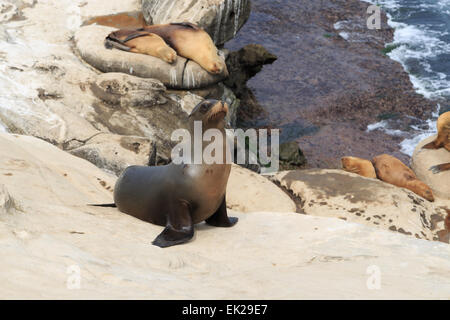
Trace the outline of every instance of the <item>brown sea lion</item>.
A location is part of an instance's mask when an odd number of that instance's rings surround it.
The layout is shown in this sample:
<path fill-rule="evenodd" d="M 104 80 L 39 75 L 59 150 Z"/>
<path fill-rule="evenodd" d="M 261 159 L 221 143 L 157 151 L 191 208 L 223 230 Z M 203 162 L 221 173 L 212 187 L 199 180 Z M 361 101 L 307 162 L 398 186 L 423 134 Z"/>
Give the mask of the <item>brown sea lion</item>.
<path fill-rule="evenodd" d="M 358 174 L 365 177 L 372 178 L 377 178 L 375 170 L 373 164 L 368 160 L 360 158 L 354 157 L 343 157 L 342 159 L 341 157 L 342 168 L 346 171 Z"/>
<path fill-rule="evenodd" d="M 224 60 L 218 55 L 218 51 L 213 41 L 207 32 L 195 25 L 190 23 L 172 23 L 170 24 L 146 26 L 142 28 L 126 31 L 130 33 L 128 36 L 133 37 L 133 31 L 136 37 L 140 36 L 142 32 L 147 32 L 159 35 L 171 47 L 177 52 L 177 54 L 198 63 L 204 69 L 213 74 L 223 74 L 228 75 L 227 67 Z M 109 36 L 110 40 L 114 40 L 115 38 L 113 34 Z M 123 32 L 123 30 L 119 30 L 119 32 Z"/>
<path fill-rule="evenodd" d="M 168 46 L 166 42 L 158 35 L 148 32 L 123 29 L 110 33 L 105 41 L 105 47 L 110 48 L 115 47 L 122 50 L 154 56 L 160 58 L 169 63 L 175 63 L 177 56 L 175 50 Z"/>
<path fill-rule="evenodd" d="M 423 148 L 428 149 L 435 149 L 444 148 L 450 152 L 450 110 L 440 115 L 437 122 L 437 126 L 438 134 L 437 138 L 433 141 L 423 146 Z M 439 173 L 445 171 L 450 170 L 450 163 L 446 163 L 434 166 L 429 169 L 434 173 Z"/>
<path fill-rule="evenodd" d="M 377 176 L 381 180 L 399 187 L 402 187 L 410 190 L 420 196 L 432 202 L 434 201 L 434 197 L 431 188 L 426 184 L 418 179 L 412 170 L 395 157 L 385 154 L 374 157 L 372 160 Z"/>
<path fill-rule="evenodd" d="M 226 142 L 225 123 L 225 117 L 228 111 L 228 104 L 213 100 L 205 100 L 196 106 L 189 117 L 191 137 L 194 137 L 194 121 L 201 121 L 203 130 L 217 129 L 222 133 L 224 154 L 223 164 L 212 163 L 190 164 L 171 164 L 157 167 L 141 166 L 129 166 L 121 175 L 116 183 L 114 191 L 114 203 L 120 211 L 145 221 L 166 227 L 162 232 L 153 242 L 154 246 L 167 247 L 187 242 L 194 236 L 194 224 L 204 221 L 210 225 L 218 227 L 232 227 L 239 219 L 227 216 L 226 195 L 226 186 L 231 169 L 231 165 L 225 161 L 229 150 Z M 97 205 L 105 207 L 114 205 Z"/>

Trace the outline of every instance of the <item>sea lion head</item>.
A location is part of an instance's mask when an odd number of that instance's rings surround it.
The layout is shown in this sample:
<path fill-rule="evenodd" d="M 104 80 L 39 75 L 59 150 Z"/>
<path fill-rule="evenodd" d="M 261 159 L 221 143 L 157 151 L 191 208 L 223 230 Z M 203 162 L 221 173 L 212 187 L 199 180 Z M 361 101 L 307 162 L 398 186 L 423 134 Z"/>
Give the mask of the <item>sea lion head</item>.
<path fill-rule="evenodd" d="M 189 117 L 190 122 L 194 124 L 194 121 L 202 121 L 202 126 L 204 130 L 211 128 L 223 129 L 225 126 L 225 118 L 229 110 L 228 104 L 224 102 L 212 99 L 208 99 L 201 102 L 193 109 Z"/>
<path fill-rule="evenodd" d="M 211 60 L 206 68 L 207 68 L 207 71 L 213 74 L 222 74 L 222 73 L 226 76 L 230 75 L 228 73 L 228 71 L 225 63 L 218 55 L 217 58 Z"/>
<path fill-rule="evenodd" d="M 431 202 L 434 202 L 434 198 L 433 193 L 430 187 L 422 181 L 416 179 L 411 181 L 410 182 L 409 180 L 407 184 L 409 189 L 419 195 Z"/>

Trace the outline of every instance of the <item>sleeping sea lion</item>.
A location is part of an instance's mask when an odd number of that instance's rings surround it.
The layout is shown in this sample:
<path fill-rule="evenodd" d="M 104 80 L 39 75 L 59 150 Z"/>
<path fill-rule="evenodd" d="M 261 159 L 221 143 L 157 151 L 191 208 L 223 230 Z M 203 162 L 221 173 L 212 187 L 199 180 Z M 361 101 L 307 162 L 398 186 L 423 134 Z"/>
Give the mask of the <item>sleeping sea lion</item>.
<path fill-rule="evenodd" d="M 398 187 L 402 187 L 408 189 L 422 197 L 432 202 L 434 201 L 434 197 L 431 188 L 426 184 L 418 179 L 412 170 L 395 157 L 385 154 L 373 157 L 372 161 L 378 178 L 383 181 L 394 185 Z"/>
<path fill-rule="evenodd" d="M 131 30 L 120 30 L 115 32 L 126 33 L 128 37 L 133 37 L 137 38 L 143 36 L 142 32 L 146 32 L 158 35 L 181 56 L 196 62 L 203 68 L 210 73 L 215 74 L 223 74 L 228 75 L 228 73 L 225 61 L 218 55 L 218 51 L 213 41 L 207 32 L 194 24 L 185 22 L 186 23 L 175 23 L 160 25 L 156 25 L 146 26 L 142 28 Z M 111 40 L 122 41 L 113 32 L 108 36 Z"/>
<path fill-rule="evenodd" d="M 354 157 L 342 157 L 341 160 L 342 166 L 344 170 L 350 172 L 358 174 L 365 177 L 372 178 L 377 178 L 376 174 L 375 169 L 371 161 L 365 159 Z"/>
<path fill-rule="evenodd" d="M 440 115 L 437 122 L 437 126 L 438 134 L 437 138 L 433 141 L 422 147 L 428 149 L 435 149 L 444 148 L 450 152 L 450 110 Z M 450 163 L 446 163 L 434 166 L 429 169 L 434 173 L 439 173 L 445 171 L 450 170 Z"/>
<path fill-rule="evenodd" d="M 225 125 L 225 117 L 228 111 L 228 104 L 213 100 L 205 100 L 196 106 L 189 117 L 189 122 L 191 137 L 193 137 L 194 121 L 201 121 L 203 131 L 216 127 L 223 135 L 224 160 L 221 165 L 216 163 L 210 164 L 176 164 L 172 163 L 164 166 L 153 167 L 143 166 L 131 166 L 124 171 L 116 182 L 114 193 L 114 201 L 120 211 L 145 221 L 166 227 L 162 232 L 153 242 L 154 246 L 167 247 L 187 242 L 193 237 L 194 233 L 193 225 L 203 221 L 210 225 L 218 227 L 231 227 L 237 222 L 238 218 L 228 217 L 226 203 L 226 186 L 232 166 L 225 161 L 229 150 L 226 142 Z"/>
<path fill-rule="evenodd" d="M 155 34 L 144 31 L 140 31 L 123 29 L 110 33 L 105 40 L 105 46 L 110 49 L 113 47 L 130 52 L 150 55 L 161 59 L 171 64 L 175 62 L 177 57 L 175 50 L 168 46 L 166 42 L 159 36 Z"/>

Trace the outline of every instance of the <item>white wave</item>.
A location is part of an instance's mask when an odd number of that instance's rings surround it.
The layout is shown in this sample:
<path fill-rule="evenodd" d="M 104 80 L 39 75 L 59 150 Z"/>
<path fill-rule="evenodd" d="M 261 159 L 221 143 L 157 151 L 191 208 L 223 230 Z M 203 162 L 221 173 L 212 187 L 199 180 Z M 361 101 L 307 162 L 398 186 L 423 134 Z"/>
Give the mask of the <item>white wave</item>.
<path fill-rule="evenodd" d="M 390 135 L 398 136 L 402 136 L 406 134 L 403 131 L 389 128 L 389 122 L 386 120 L 382 120 L 382 121 L 372 124 L 368 125 L 367 128 L 367 132 L 370 132 L 376 130 L 380 130 Z"/>
<path fill-rule="evenodd" d="M 412 126 L 412 128 L 419 132 L 421 132 L 410 138 L 404 139 L 400 144 L 400 151 L 405 154 L 412 156 L 413 153 L 418 143 L 428 137 L 437 134 L 437 128 L 436 124 L 439 116 L 440 105 L 438 105 L 436 112 L 432 113 L 432 118 L 427 120 L 427 129 L 420 129 L 417 127 Z"/>
<path fill-rule="evenodd" d="M 394 38 L 392 44 L 397 47 L 387 55 L 392 59 L 400 63 L 408 74 L 411 82 L 416 92 L 429 99 L 438 99 L 444 97 L 450 97 L 450 75 L 435 71 L 432 67 L 429 61 L 443 54 L 448 54 L 450 51 L 450 44 L 441 40 L 443 36 L 448 35 L 448 31 L 443 30 L 439 31 L 433 30 L 428 26 L 423 24 L 419 25 L 411 25 L 396 21 L 394 16 L 402 6 L 401 0 L 368 0 L 368 2 L 375 4 L 379 4 L 387 11 L 388 23 L 394 30 Z M 432 114 L 432 118 L 426 121 L 422 127 L 410 126 L 415 132 L 414 136 L 406 138 L 400 143 L 401 152 L 411 156 L 417 144 L 423 139 L 436 133 L 436 123 L 440 106 L 438 104 L 438 110 Z M 436 2 L 423 3 L 417 4 L 421 11 L 428 11 L 432 10 L 442 13 L 450 14 L 450 0 L 440 0 Z M 377 130 L 381 130 L 391 135 L 406 136 L 411 134 L 397 130 L 389 129 L 388 121 L 381 121 L 377 123 L 369 125 L 367 131 Z M 427 74 L 419 76 L 412 73 L 412 65 L 420 66 Z"/>

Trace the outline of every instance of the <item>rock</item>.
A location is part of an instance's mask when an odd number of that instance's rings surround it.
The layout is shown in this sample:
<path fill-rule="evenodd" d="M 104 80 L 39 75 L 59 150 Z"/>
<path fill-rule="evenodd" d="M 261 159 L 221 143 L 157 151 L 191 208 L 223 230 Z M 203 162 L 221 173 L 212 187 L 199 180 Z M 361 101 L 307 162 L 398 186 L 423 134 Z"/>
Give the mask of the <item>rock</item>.
<path fill-rule="evenodd" d="M 247 85 L 247 81 L 261 71 L 264 65 L 271 64 L 278 58 L 266 50 L 263 46 L 256 44 L 250 44 L 237 51 L 230 52 L 227 57 L 226 61 L 228 70 L 230 75 L 224 82 L 225 85 L 232 90 L 240 101 L 242 108 L 240 108 L 237 116 L 238 120 L 250 120 L 258 116 L 263 116 L 265 113 L 264 109 L 258 102 L 252 91 Z"/>
<path fill-rule="evenodd" d="M 170 0 L 142 0 L 142 8 L 144 17 L 148 24 L 164 24 L 174 22 L 190 22 L 198 25 L 207 31 L 213 39 L 216 45 L 221 45 L 234 37 L 250 16 L 251 6 L 250 0 L 195 0 L 191 1 L 185 0 L 179 0 L 175 2 Z"/>
<path fill-rule="evenodd" d="M 296 212 L 296 205 L 285 192 L 268 179 L 249 170 L 233 164 L 227 188 L 227 207 L 233 210 L 243 212 L 258 212 L 262 211 L 273 212 Z"/>
<path fill-rule="evenodd" d="M 261 45 L 257 44 L 249 44 L 237 51 L 230 52 L 227 57 L 226 61 L 228 70 L 230 75 L 224 82 L 230 89 L 234 91 L 237 96 L 240 97 L 245 89 L 247 81 L 261 71 L 264 65 L 271 64 L 277 60 L 277 56 L 271 53 Z"/>
<path fill-rule="evenodd" d="M 202 224 L 196 226 L 196 237 L 191 243 L 163 250 L 150 244 L 163 228 L 139 220 L 110 208 L 91 207 L 88 203 L 109 203 L 112 199 L 111 187 L 116 179 L 90 163 L 69 154 L 39 139 L 0 133 L 0 174 L 3 184 L 23 210 L 20 214 L 0 215 L 0 250 L 2 257 L 0 268 L 0 299 L 231 299 L 237 296 L 243 299 L 428 299 L 448 299 L 450 290 L 447 273 L 450 268 L 450 245 L 420 240 L 374 228 L 330 218 L 308 216 L 294 213 L 253 212 L 249 213 L 231 212 L 240 219 L 234 228 L 212 228 Z M 380 290 L 369 290 L 368 284 L 374 268 L 380 275 Z"/>
<path fill-rule="evenodd" d="M 107 35 L 116 29 L 110 27 L 94 25 L 88 25 L 80 28 L 75 35 L 75 43 L 81 57 L 88 63 L 97 69 L 103 72 L 120 72 L 144 78 L 152 78 L 160 80 L 167 87 L 179 89 L 192 89 L 205 87 L 223 80 L 227 76 L 223 75 L 213 75 L 207 72 L 195 62 L 179 56 L 174 64 L 170 64 L 158 58 L 148 55 L 132 53 L 116 49 L 106 49 L 104 45 L 104 41 Z"/>
<path fill-rule="evenodd" d="M 118 105 L 121 107 L 135 107 L 144 106 L 151 107 L 165 104 L 167 100 L 164 96 L 166 89 L 160 81 L 155 79 L 143 79 L 125 74 L 121 73 L 105 73 L 99 75 L 96 80 L 89 86 L 94 95 L 109 104 L 114 105 Z"/>
<path fill-rule="evenodd" d="M 158 80 L 141 78 L 121 73 L 107 73 L 100 75 L 91 82 L 89 86 L 94 94 L 99 100 L 93 104 L 95 111 L 94 120 L 98 129 L 120 135 L 145 137 L 156 143 L 158 151 L 162 158 L 169 159 L 172 149 L 177 143 L 170 140 L 173 131 L 182 128 L 186 128 L 187 119 L 192 109 L 203 99 L 190 93 L 181 97 L 167 93 L 163 85 Z M 116 169 L 123 168 L 120 164 Z"/>
<path fill-rule="evenodd" d="M 11 211 L 16 209 L 16 207 L 15 203 L 13 199 L 6 188 L 3 184 L 0 184 L 0 220 L 2 215 L 12 212 Z"/>
<path fill-rule="evenodd" d="M 9 1 L 0 0 L 0 22 L 5 22 L 10 20 L 15 16 L 17 15 L 19 10 L 18 10 L 17 6 Z"/>
<path fill-rule="evenodd" d="M 273 179 L 301 199 L 304 212 L 310 215 L 332 217 L 393 231 L 421 239 L 434 240 L 439 240 L 438 232 L 443 229 L 443 221 L 445 217 L 445 210 L 439 207 L 404 188 L 399 188 L 375 179 L 367 178 L 340 170 L 322 170 L 315 169 L 309 170 L 284 171 L 277 174 Z M 435 226 L 435 221 L 442 222 Z"/>
<path fill-rule="evenodd" d="M 157 145 L 148 138 L 133 136 L 124 136 L 101 133 L 86 141 L 84 145 L 73 149 L 65 149 L 76 156 L 87 160 L 102 169 L 112 172 L 118 176 L 129 166 L 134 165 L 148 165 L 150 159 L 155 159 L 156 163 L 161 164 L 169 163 L 169 159 L 160 154 L 153 154 L 157 149 Z"/>
<path fill-rule="evenodd" d="M 280 167 L 282 170 L 286 170 L 302 166 L 306 164 L 306 159 L 303 153 L 299 147 L 297 141 L 290 141 L 292 142 L 287 142 L 280 145 L 280 151 L 279 155 L 280 159 Z"/>
<path fill-rule="evenodd" d="M 411 167 L 418 178 L 430 186 L 435 196 L 450 200 L 450 171 L 446 171 L 436 174 L 428 169 L 433 166 L 445 163 L 450 163 L 450 152 L 443 148 L 435 150 L 427 149 L 422 149 L 423 146 L 428 143 L 433 141 L 438 136 L 429 137 L 420 142 L 416 147 L 411 160 Z"/>

